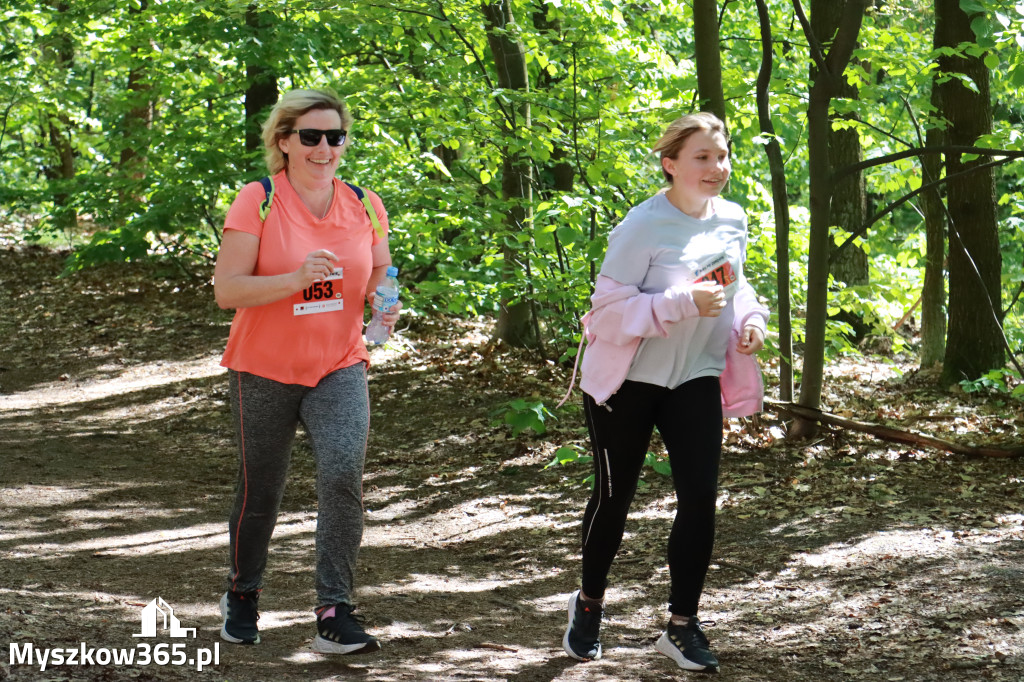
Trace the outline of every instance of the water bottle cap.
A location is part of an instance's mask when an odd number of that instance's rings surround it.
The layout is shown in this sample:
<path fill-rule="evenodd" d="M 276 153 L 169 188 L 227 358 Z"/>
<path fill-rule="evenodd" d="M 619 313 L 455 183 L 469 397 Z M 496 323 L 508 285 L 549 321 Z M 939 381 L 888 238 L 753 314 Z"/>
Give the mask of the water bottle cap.
<path fill-rule="evenodd" d="M 387 276 L 394 277 L 398 276 L 398 268 L 394 266 L 389 266 L 386 272 Z"/>

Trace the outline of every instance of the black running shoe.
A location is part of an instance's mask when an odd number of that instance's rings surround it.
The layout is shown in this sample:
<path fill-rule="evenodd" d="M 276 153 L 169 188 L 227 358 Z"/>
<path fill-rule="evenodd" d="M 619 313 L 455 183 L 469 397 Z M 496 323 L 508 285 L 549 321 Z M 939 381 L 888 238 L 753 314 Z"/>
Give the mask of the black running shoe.
<path fill-rule="evenodd" d="M 354 607 L 347 604 L 338 604 L 333 607 L 329 607 L 318 610 L 317 625 L 317 635 L 312 646 L 316 652 L 334 654 L 359 654 L 377 651 L 381 648 L 378 640 L 365 632 L 362 626 L 363 617 L 352 614 Z M 324 617 L 333 608 L 333 615 Z"/>
<path fill-rule="evenodd" d="M 699 619 L 695 616 L 691 616 L 687 625 L 675 625 L 670 622 L 664 634 L 660 637 L 655 646 L 656 650 L 672 659 L 682 669 L 692 671 L 717 672 L 719 667 L 719 662 L 709 649 L 709 642 L 701 628 Z"/>
<path fill-rule="evenodd" d="M 568 625 L 563 638 L 563 647 L 570 657 L 582 661 L 599 660 L 602 656 L 602 646 L 599 640 L 600 625 L 603 611 L 602 604 L 593 602 L 585 602 L 580 597 L 580 591 L 578 590 L 571 595 L 568 604 Z"/>
<path fill-rule="evenodd" d="M 257 624 L 259 618 L 258 607 L 259 592 L 255 591 L 243 593 L 229 591 L 225 593 L 220 602 L 220 610 L 224 621 L 220 634 L 221 638 L 228 642 L 242 644 L 258 644 L 260 640 Z"/>

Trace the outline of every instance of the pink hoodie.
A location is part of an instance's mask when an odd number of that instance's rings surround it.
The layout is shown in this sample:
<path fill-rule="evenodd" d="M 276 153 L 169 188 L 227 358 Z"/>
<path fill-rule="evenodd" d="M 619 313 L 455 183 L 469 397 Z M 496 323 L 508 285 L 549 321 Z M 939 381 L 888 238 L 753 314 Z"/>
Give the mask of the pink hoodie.
<path fill-rule="evenodd" d="M 639 344 L 644 337 L 669 336 L 665 325 L 699 314 L 688 285 L 673 287 L 662 293 L 652 294 L 642 293 L 637 287 L 623 284 L 599 274 L 591 300 L 593 308 L 583 317 L 584 335 L 588 345 L 581 367 L 583 375 L 580 386 L 599 404 L 605 403 L 624 382 Z M 720 378 L 722 385 L 723 417 L 748 416 L 761 410 L 764 391 L 760 369 L 755 356 L 739 353 L 736 349 L 739 334 L 747 324 L 755 326 L 764 332 L 769 311 L 759 303 L 752 288 L 743 279 L 734 300 L 736 315 L 726 354 L 726 366 Z M 569 393 L 575 380 L 575 367 Z"/>

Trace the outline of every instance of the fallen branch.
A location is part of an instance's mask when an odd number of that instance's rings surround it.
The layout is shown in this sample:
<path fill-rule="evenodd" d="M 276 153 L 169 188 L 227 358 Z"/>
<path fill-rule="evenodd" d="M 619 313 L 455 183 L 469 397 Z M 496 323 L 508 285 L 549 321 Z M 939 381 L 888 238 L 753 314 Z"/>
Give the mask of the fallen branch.
<path fill-rule="evenodd" d="M 853 430 L 868 433 L 881 439 L 908 444 L 925 446 L 973 457 L 1015 458 L 1024 456 L 1024 445 L 1005 448 L 994 446 L 974 446 L 957 443 L 914 432 L 906 431 L 890 427 L 853 420 L 796 404 L 778 401 L 766 398 L 764 402 L 765 407 L 778 413 L 790 415 L 794 417 L 834 425 Z"/>
<path fill-rule="evenodd" d="M 715 559 L 711 563 L 716 564 L 721 568 L 726 569 L 733 569 L 741 572 L 751 577 L 757 577 L 757 572 L 739 564 L 728 561 Z"/>
<path fill-rule="evenodd" d="M 518 649 L 502 645 L 485 642 L 474 645 L 478 648 L 483 648 L 493 650 L 513 653 L 518 652 Z"/>

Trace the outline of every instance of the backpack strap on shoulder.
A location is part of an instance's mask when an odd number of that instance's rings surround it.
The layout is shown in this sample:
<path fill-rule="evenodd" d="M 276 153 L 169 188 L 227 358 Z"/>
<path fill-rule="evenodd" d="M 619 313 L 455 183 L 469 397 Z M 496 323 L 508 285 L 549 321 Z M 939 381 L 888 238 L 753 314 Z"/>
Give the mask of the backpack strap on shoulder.
<path fill-rule="evenodd" d="M 354 192 L 363 205 L 372 224 L 379 237 L 383 240 L 384 236 L 383 229 L 379 221 L 374 208 L 369 198 L 361 188 L 353 184 L 346 182 L 345 184 Z"/>
<path fill-rule="evenodd" d="M 260 220 L 264 222 L 269 214 L 273 201 L 275 190 L 273 179 L 269 177 L 262 177 L 260 182 L 264 189 L 265 193 L 265 198 L 259 207 L 259 214 Z"/>

